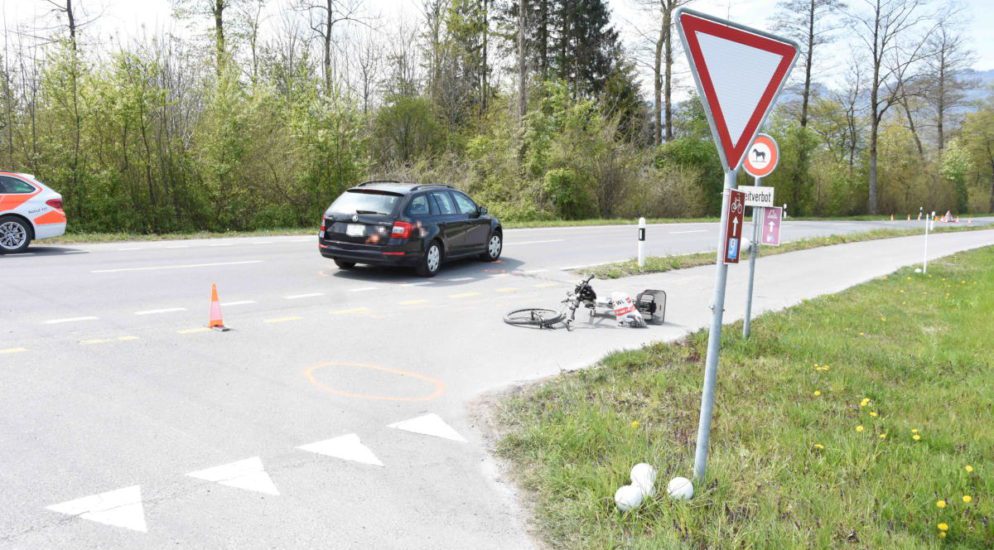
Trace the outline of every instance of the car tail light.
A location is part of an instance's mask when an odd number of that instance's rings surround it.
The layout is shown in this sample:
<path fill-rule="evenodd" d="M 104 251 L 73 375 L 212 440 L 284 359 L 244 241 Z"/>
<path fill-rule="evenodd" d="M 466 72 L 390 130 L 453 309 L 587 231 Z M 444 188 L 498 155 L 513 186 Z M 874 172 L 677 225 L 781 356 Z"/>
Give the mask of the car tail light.
<path fill-rule="evenodd" d="M 51 199 L 47 201 L 46 200 L 46 204 L 51 207 L 55 209 L 59 209 L 59 210 L 63 209 L 63 200 L 61 199 Z"/>
<path fill-rule="evenodd" d="M 325 226 L 326 221 L 323 219 L 322 219 L 320 227 L 320 232 L 323 233 L 326 231 L 326 224 Z"/>
<path fill-rule="evenodd" d="M 399 221 L 395 221 L 391 231 L 391 238 L 405 239 L 409 238 L 413 229 L 413 225 L 407 222 Z"/>

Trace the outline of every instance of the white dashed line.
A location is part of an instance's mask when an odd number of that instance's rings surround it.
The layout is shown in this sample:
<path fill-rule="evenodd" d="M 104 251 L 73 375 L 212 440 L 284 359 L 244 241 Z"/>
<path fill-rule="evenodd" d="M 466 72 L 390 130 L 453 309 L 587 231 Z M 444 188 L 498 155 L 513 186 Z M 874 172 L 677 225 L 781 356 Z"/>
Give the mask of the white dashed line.
<path fill-rule="evenodd" d="M 531 270 L 517 271 L 514 273 L 527 275 L 543 273 L 549 271 L 546 269 L 535 269 Z"/>
<path fill-rule="evenodd" d="M 169 308 L 150 310 L 140 311 L 133 313 L 136 315 L 141 316 L 161 314 L 179 312 L 187 311 L 186 308 L 179 307 L 177 308 Z"/>
<path fill-rule="evenodd" d="M 253 300 L 242 300 L 244 301 L 221 302 L 222 307 L 233 307 L 254 304 L 258 303 Z"/>
<path fill-rule="evenodd" d="M 308 298 L 324 296 L 324 293 L 310 293 L 306 294 L 290 295 L 283 297 L 288 300 L 292 300 Z"/>
<path fill-rule="evenodd" d="M 378 287 L 361 287 L 359 288 L 349 289 L 349 292 L 364 292 L 378 290 Z"/>
<path fill-rule="evenodd" d="M 462 282 L 474 280 L 474 278 L 472 277 L 459 277 L 461 278 L 456 278 L 446 279 L 447 282 Z"/>
<path fill-rule="evenodd" d="M 0 349 L 0 355 L 19 353 L 27 352 L 28 350 L 25 348 L 8 348 L 6 349 Z"/>
<path fill-rule="evenodd" d="M 400 286 L 404 287 L 413 287 L 428 286 L 434 284 L 431 282 L 429 282 L 425 281 L 427 282 L 409 283 L 405 283 Z"/>
<path fill-rule="evenodd" d="M 52 325 L 56 324 L 71 323 L 76 322 L 95 321 L 100 319 L 94 316 L 86 316 L 84 317 L 66 318 L 60 319 L 56 319 L 45 321 L 44 324 Z"/>
<path fill-rule="evenodd" d="M 168 266 L 157 266 L 100 270 L 94 270 L 90 273 L 100 274 L 109 273 L 135 272 L 186 269 L 208 267 L 232 266 L 237 265 L 245 265 L 262 263 L 262 260 L 251 260 L 247 261 L 227 262 L 196 264 L 191 264 Z"/>

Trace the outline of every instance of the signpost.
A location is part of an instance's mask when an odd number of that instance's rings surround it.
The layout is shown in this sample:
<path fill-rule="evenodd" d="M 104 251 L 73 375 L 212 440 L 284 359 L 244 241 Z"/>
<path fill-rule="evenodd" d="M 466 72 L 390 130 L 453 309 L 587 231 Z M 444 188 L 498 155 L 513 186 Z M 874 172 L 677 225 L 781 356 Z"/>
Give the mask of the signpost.
<path fill-rule="evenodd" d="M 724 246 L 723 261 L 724 264 L 735 264 L 739 263 L 741 244 L 741 238 L 744 227 L 745 193 L 741 191 L 732 189 L 728 191 L 728 205 L 726 217 Z"/>
<path fill-rule="evenodd" d="M 747 205 L 753 206 L 753 234 L 751 246 L 747 299 L 743 327 L 743 338 L 749 338 L 751 327 L 751 310 L 754 291 L 754 284 L 755 266 L 760 247 L 758 240 L 762 224 L 764 237 L 766 228 L 765 220 L 760 224 L 760 211 L 758 207 L 765 213 L 770 211 L 773 206 L 773 187 L 760 187 L 760 180 L 774 171 L 778 163 L 779 157 L 779 147 L 771 136 L 764 134 L 759 134 L 750 148 L 744 163 L 744 170 L 755 178 L 752 190 L 757 197 Z M 777 220 L 777 240 L 779 244 L 779 214 Z M 758 190 L 769 190 L 768 195 Z"/>
<path fill-rule="evenodd" d="M 773 208 L 768 208 L 764 209 L 762 224 L 762 244 L 777 246 L 781 245 L 781 233 L 780 233 L 782 214 L 782 207 L 777 207 Z"/>
<path fill-rule="evenodd" d="M 744 210 L 744 195 L 732 193 L 736 186 L 736 173 L 773 105 L 797 58 L 798 46 L 794 42 L 685 8 L 679 8 L 675 13 L 678 29 L 725 173 L 724 180 L 725 193 L 716 263 L 716 278 L 712 305 L 713 313 L 709 337 L 693 476 L 700 482 L 705 478 L 709 439 L 718 363 L 728 264 L 738 262 L 742 225 L 740 212 L 737 227 L 732 218 L 736 215 L 732 211 L 736 197 Z M 729 262 L 733 239 L 735 239 L 734 261 Z M 728 236 L 737 230 L 738 236 Z"/>

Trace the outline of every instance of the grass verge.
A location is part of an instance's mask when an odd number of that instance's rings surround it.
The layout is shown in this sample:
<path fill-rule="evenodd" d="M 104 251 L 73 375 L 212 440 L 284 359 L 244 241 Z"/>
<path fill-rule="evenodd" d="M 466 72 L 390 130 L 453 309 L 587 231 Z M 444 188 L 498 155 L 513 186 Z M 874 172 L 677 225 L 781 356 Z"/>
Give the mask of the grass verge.
<path fill-rule="evenodd" d="M 639 269 L 636 259 L 577 270 L 584 274 L 593 274 L 599 279 L 612 279 L 648 273 L 655 273 L 713 264 L 715 260 L 715 251 L 683 255 L 654 257 L 646 257 L 645 268 Z M 763 246 L 759 256 L 769 256 L 827 246 L 881 239 L 920 235 L 924 232 L 919 229 L 878 229 L 864 232 L 805 239 L 787 242 L 777 247 Z M 938 233 L 990 229 L 991 226 L 971 226 L 941 227 L 935 229 L 934 233 Z M 748 250 L 744 250 L 743 260 L 748 259 Z"/>
<path fill-rule="evenodd" d="M 689 476 L 693 461 L 707 333 L 703 330 L 676 344 L 660 344 L 609 356 L 597 367 L 566 374 L 503 398 L 492 412 L 501 433 L 497 452 L 508 461 L 515 477 L 534 499 L 534 523 L 541 536 L 554 548 L 828 548 L 851 544 L 866 548 L 931 548 L 946 542 L 960 548 L 994 548 L 994 430 L 990 429 L 994 401 L 991 312 L 994 308 L 994 246 L 932 263 L 927 278 L 905 269 L 839 294 L 816 299 L 755 320 L 751 341 L 741 339 L 741 323 L 723 330 L 723 352 L 718 384 L 707 482 L 692 501 L 680 502 L 656 496 L 635 512 L 623 515 L 614 509 L 613 491 L 627 483 L 631 465 L 648 460 L 660 470 L 657 490 L 675 475 Z"/>

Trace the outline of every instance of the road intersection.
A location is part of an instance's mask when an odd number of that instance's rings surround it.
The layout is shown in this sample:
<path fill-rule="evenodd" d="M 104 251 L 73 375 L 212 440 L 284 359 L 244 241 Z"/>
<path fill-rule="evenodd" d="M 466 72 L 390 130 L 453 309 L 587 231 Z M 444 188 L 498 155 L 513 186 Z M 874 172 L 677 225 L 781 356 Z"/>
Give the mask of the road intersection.
<path fill-rule="evenodd" d="M 582 321 L 574 332 L 517 329 L 500 323 L 503 312 L 516 307 L 555 305 L 578 278 L 565 268 L 631 258 L 636 245 L 633 227 L 606 227 L 508 230 L 504 260 L 498 264 L 457 262 L 429 281 L 404 271 L 372 270 L 341 271 L 317 254 L 314 237 L 283 237 L 39 247 L 30 255 L 0 258 L 5 275 L 0 334 L 0 434 L 0 547 L 352 548 L 523 548 L 532 545 L 511 487 L 502 479 L 467 405 L 484 393 L 590 364 L 611 351 L 678 337 L 706 326 L 713 266 L 613 281 L 593 281 L 599 292 L 663 288 L 670 296 L 666 325 L 641 331 Z M 755 312 L 761 313 L 854 285 L 921 260 L 920 236 L 759 258 Z M 714 250 L 717 224 L 650 225 L 648 254 L 657 255 Z M 783 233 L 793 238 L 908 225 L 904 222 L 786 222 Z M 994 243 L 994 230 L 931 235 L 929 251 L 932 258 Z M 210 283 L 218 284 L 229 333 L 205 330 Z M 731 272 L 727 321 L 742 317 L 745 271 Z"/>

